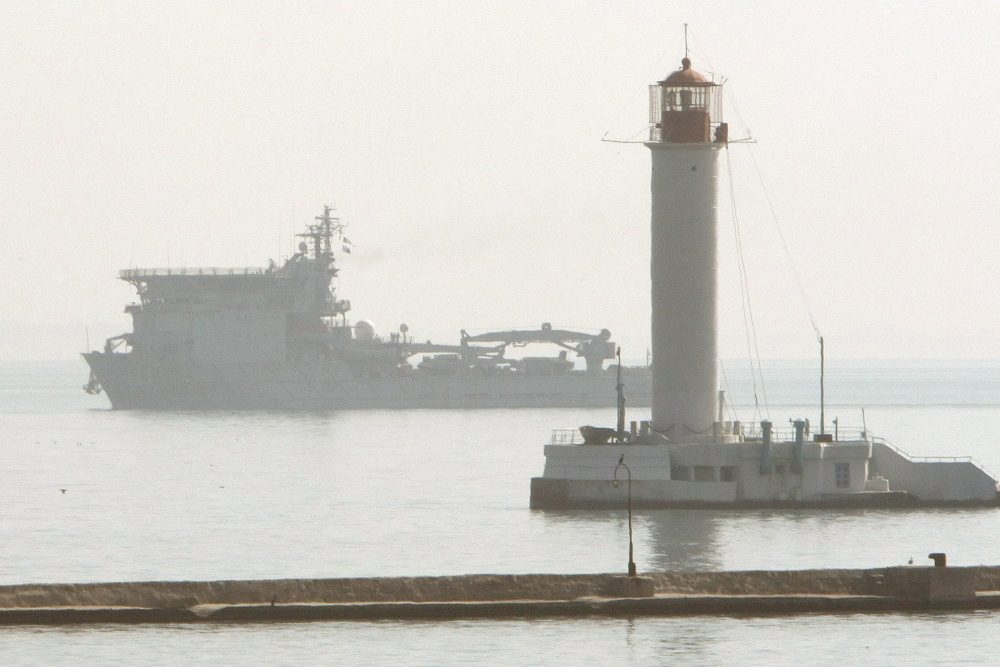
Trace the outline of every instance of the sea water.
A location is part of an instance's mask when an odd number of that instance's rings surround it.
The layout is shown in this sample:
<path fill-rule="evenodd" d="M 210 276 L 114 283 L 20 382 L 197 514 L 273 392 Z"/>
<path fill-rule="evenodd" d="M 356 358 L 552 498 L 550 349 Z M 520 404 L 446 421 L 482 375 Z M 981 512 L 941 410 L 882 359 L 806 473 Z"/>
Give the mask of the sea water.
<path fill-rule="evenodd" d="M 433 410 L 293 412 L 157 412 L 109 410 L 106 398 L 85 395 L 83 362 L 0 363 L 0 545 L 0 583 L 518 573 L 624 572 L 627 561 L 627 527 L 625 511 L 529 511 L 529 480 L 543 471 L 543 448 L 553 428 L 614 424 L 614 409 Z M 362 664 L 504 663 L 509 664 L 807 662 L 993 662 L 1000 639 L 1000 613 L 819 615 L 773 618 L 595 619 L 226 625 L 22 627 L 0 629 L 0 661 L 17 664 L 142 662 L 287 663 L 318 660 Z M 783 569 L 929 564 L 927 553 L 943 550 L 954 565 L 1000 564 L 1000 509 L 955 510 L 635 511 L 635 555 L 640 570 Z M 1000 464 L 994 433 L 1000 426 L 1000 362 L 844 362 L 827 367 L 825 427 L 849 437 L 864 429 L 915 455 L 972 456 L 995 472 Z M 811 363 L 765 363 L 763 382 L 737 363 L 725 366 L 732 416 L 747 422 L 805 417 L 819 427 L 819 375 Z M 628 408 L 628 420 L 648 419 L 648 408 Z"/>

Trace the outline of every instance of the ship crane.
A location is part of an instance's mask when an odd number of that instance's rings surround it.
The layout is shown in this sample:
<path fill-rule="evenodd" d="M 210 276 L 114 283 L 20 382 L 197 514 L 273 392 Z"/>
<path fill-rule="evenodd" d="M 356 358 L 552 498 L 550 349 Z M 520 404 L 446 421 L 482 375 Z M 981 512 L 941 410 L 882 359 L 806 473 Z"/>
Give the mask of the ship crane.
<path fill-rule="evenodd" d="M 463 346 L 472 343 L 498 343 L 501 350 L 509 345 L 522 345 L 534 343 L 551 343 L 573 352 L 585 359 L 587 372 L 598 373 L 602 368 L 604 360 L 614 358 L 616 346 L 610 340 L 611 332 L 605 328 L 596 334 L 560 329 L 553 329 L 551 323 L 543 323 L 539 330 L 513 330 L 490 332 L 471 336 L 465 331 L 461 331 L 461 342 Z"/>

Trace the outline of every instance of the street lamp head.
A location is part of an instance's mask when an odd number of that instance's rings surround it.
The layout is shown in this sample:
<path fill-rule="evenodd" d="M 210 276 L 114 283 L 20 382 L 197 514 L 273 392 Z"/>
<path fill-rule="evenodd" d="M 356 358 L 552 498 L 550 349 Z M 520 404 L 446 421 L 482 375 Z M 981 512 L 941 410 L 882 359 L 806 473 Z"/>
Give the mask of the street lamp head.
<path fill-rule="evenodd" d="M 629 483 L 631 483 L 631 471 L 628 465 L 624 461 L 624 454 L 621 455 L 618 462 L 614 470 L 613 481 L 614 486 L 617 487 L 618 485 L 618 473 L 620 469 L 624 468 L 626 472 Z"/>
<path fill-rule="evenodd" d="M 613 481 L 613 486 L 614 488 L 618 488 L 619 486 L 619 482 L 617 478 L 617 476 Z"/>

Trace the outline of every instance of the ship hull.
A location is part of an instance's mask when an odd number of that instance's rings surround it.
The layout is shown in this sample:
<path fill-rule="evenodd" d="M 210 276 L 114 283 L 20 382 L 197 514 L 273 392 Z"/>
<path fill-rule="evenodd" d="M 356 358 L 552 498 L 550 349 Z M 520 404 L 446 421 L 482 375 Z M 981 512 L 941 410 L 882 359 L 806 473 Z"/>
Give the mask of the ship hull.
<path fill-rule="evenodd" d="M 387 377 L 356 376 L 348 367 L 330 359 L 280 363 L 229 363 L 225 364 L 153 363 L 125 354 L 92 352 L 83 355 L 114 409 L 267 409 L 292 410 L 443 408 L 598 407 L 616 406 L 616 375 L 607 371 L 595 375 L 581 371 L 549 376 L 525 376 L 514 374 L 475 374 L 436 375 L 419 372 Z M 650 375 L 645 372 L 632 373 L 623 379 L 631 405 L 646 406 L 650 404 Z"/>

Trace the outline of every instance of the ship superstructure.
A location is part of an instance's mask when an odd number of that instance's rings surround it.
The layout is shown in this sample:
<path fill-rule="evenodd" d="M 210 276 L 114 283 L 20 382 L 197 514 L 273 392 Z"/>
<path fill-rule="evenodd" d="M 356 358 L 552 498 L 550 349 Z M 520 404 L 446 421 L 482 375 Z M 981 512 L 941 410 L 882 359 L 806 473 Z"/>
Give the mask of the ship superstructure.
<path fill-rule="evenodd" d="M 249 268 L 164 268 L 123 270 L 119 277 L 134 286 L 140 301 L 125 307 L 133 322 L 133 331 L 107 339 L 104 349 L 83 354 L 92 371 L 86 389 L 94 394 L 104 389 L 115 408 L 247 408 L 296 409 L 359 408 L 613 406 L 615 378 L 604 363 L 614 356 L 615 346 L 607 329 L 594 333 L 557 329 L 546 323 L 536 330 L 517 329 L 471 334 L 463 330 L 458 344 L 415 343 L 406 324 L 382 337 L 369 320 L 350 321 L 351 302 L 337 297 L 330 284 L 338 272 L 333 247 L 350 243 L 343 235 L 344 225 L 327 205 L 302 234 L 297 253 L 281 264 Z M 649 401 L 649 376 L 647 368 L 628 369 L 633 398 L 640 404 Z M 561 348 L 558 356 L 508 356 L 509 347 L 542 343 Z M 576 370 L 570 353 L 586 362 L 584 370 Z"/>

